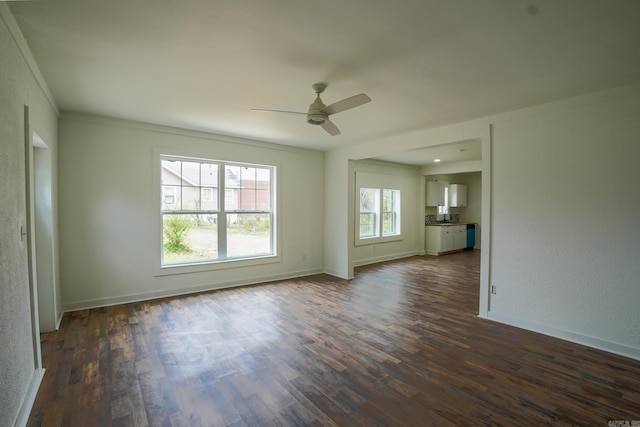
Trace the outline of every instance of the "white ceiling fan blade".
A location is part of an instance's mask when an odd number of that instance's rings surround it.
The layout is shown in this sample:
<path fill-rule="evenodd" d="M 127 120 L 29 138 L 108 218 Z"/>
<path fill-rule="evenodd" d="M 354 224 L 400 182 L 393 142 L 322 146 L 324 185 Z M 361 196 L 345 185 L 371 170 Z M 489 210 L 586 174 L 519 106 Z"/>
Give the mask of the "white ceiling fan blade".
<path fill-rule="evenodd" d="M 321 126 L 324 130 L 332 136 L 335 136 L 340 134 L 341 132 L 340 131 L 334 123 L 327 119 Z"/>
<path fill-rule="evenodd" d="M 282 110 L 262 109 L 252 108 L 251 111 L 260 112 L 266 112 L 279 113 L 294 114 L 301 115 L 299 114 L 305 115 L 308 113 L 291 111 Z"/>
<path fill-rule="evenodd" d="M 326 107 L 321 111 L 329 115 L 335 114 L 362 105 L 371 101 L 370 97 L 363 93 L 347 98 Z"/>

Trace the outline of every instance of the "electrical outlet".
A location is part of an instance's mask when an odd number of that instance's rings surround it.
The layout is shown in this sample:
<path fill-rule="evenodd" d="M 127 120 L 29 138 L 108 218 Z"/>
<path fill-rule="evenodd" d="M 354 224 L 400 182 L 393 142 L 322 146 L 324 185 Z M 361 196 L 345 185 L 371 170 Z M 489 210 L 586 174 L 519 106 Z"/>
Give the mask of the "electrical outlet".
<path fill-rule="evenodd" d="M 492 294 L 496 295 L 497 293 L 497 286 L 495 285 L 491 285 L 491 294 Z"/>

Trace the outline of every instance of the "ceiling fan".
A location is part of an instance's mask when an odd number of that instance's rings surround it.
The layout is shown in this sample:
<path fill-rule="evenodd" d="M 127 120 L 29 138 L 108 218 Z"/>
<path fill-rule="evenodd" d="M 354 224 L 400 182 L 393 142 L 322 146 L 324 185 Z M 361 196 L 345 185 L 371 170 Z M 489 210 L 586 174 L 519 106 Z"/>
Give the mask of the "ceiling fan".
<path fill-rule="evenodd" d="M 316 98 L 309 108 L 307 113 L 290 111 L 263 109 L 252 109 L 252 111 L 265 112 L 287 113 L 294 114 L 302 114 L 306 115 L 308 124 L 319 125 L 328 133 L 333 136 L 339 135 L 341 132 L 334 123 L 329 120 L 329 116 L 334 114 L 354 108 L 369 102 L 372 100 L 367 95 L 363 93 L 349 97 L 327 106 L 321 100 L 320 95 L 326 88 L 328 84 L 322 83 L 317 83 L 312 86 L 316 94 Z"/>

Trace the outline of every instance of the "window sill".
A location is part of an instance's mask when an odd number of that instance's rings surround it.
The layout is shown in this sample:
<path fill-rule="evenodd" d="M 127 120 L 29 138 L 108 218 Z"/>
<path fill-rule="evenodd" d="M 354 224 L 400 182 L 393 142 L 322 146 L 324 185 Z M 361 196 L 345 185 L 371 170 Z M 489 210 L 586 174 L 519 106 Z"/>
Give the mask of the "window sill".
<path fill-rule="evenodd" d="M 226 269 L 243 268 L 280 262 L 281 258 L 277 255 L 266 255 L 261 257 L 243 258 L 214 261 L 196 262 L 188 264 L 180 264 L 157 266 L 153 276 L 163 276 L 204 272 L 221 270 Z"/>
<path fill-rule="evenodd" d="M 369 238 L 357 239 L 354 246 L 361 246 L 377 244 L 395 241 L 399 241 L 403 240 L 402 235 L 392 235 L 394 236 L 375 237 Z"/>

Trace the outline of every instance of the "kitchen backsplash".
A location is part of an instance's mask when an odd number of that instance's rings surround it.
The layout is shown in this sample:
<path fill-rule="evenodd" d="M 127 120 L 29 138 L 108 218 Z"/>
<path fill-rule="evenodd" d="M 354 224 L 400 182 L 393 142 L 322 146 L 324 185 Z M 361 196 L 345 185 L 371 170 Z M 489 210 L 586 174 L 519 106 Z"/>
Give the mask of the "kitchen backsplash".
<path fill-rule="evenodd" d="M 434 224 L 438 223 L 437 219 L 437 215 L 425 215 L 425 224 Z M 451 214 L 450 220 L 448 217 L 448 222 L 453 223 L 459 223 L 460 221 L 460 214 L 454 213 L 455 214 Z"/>

